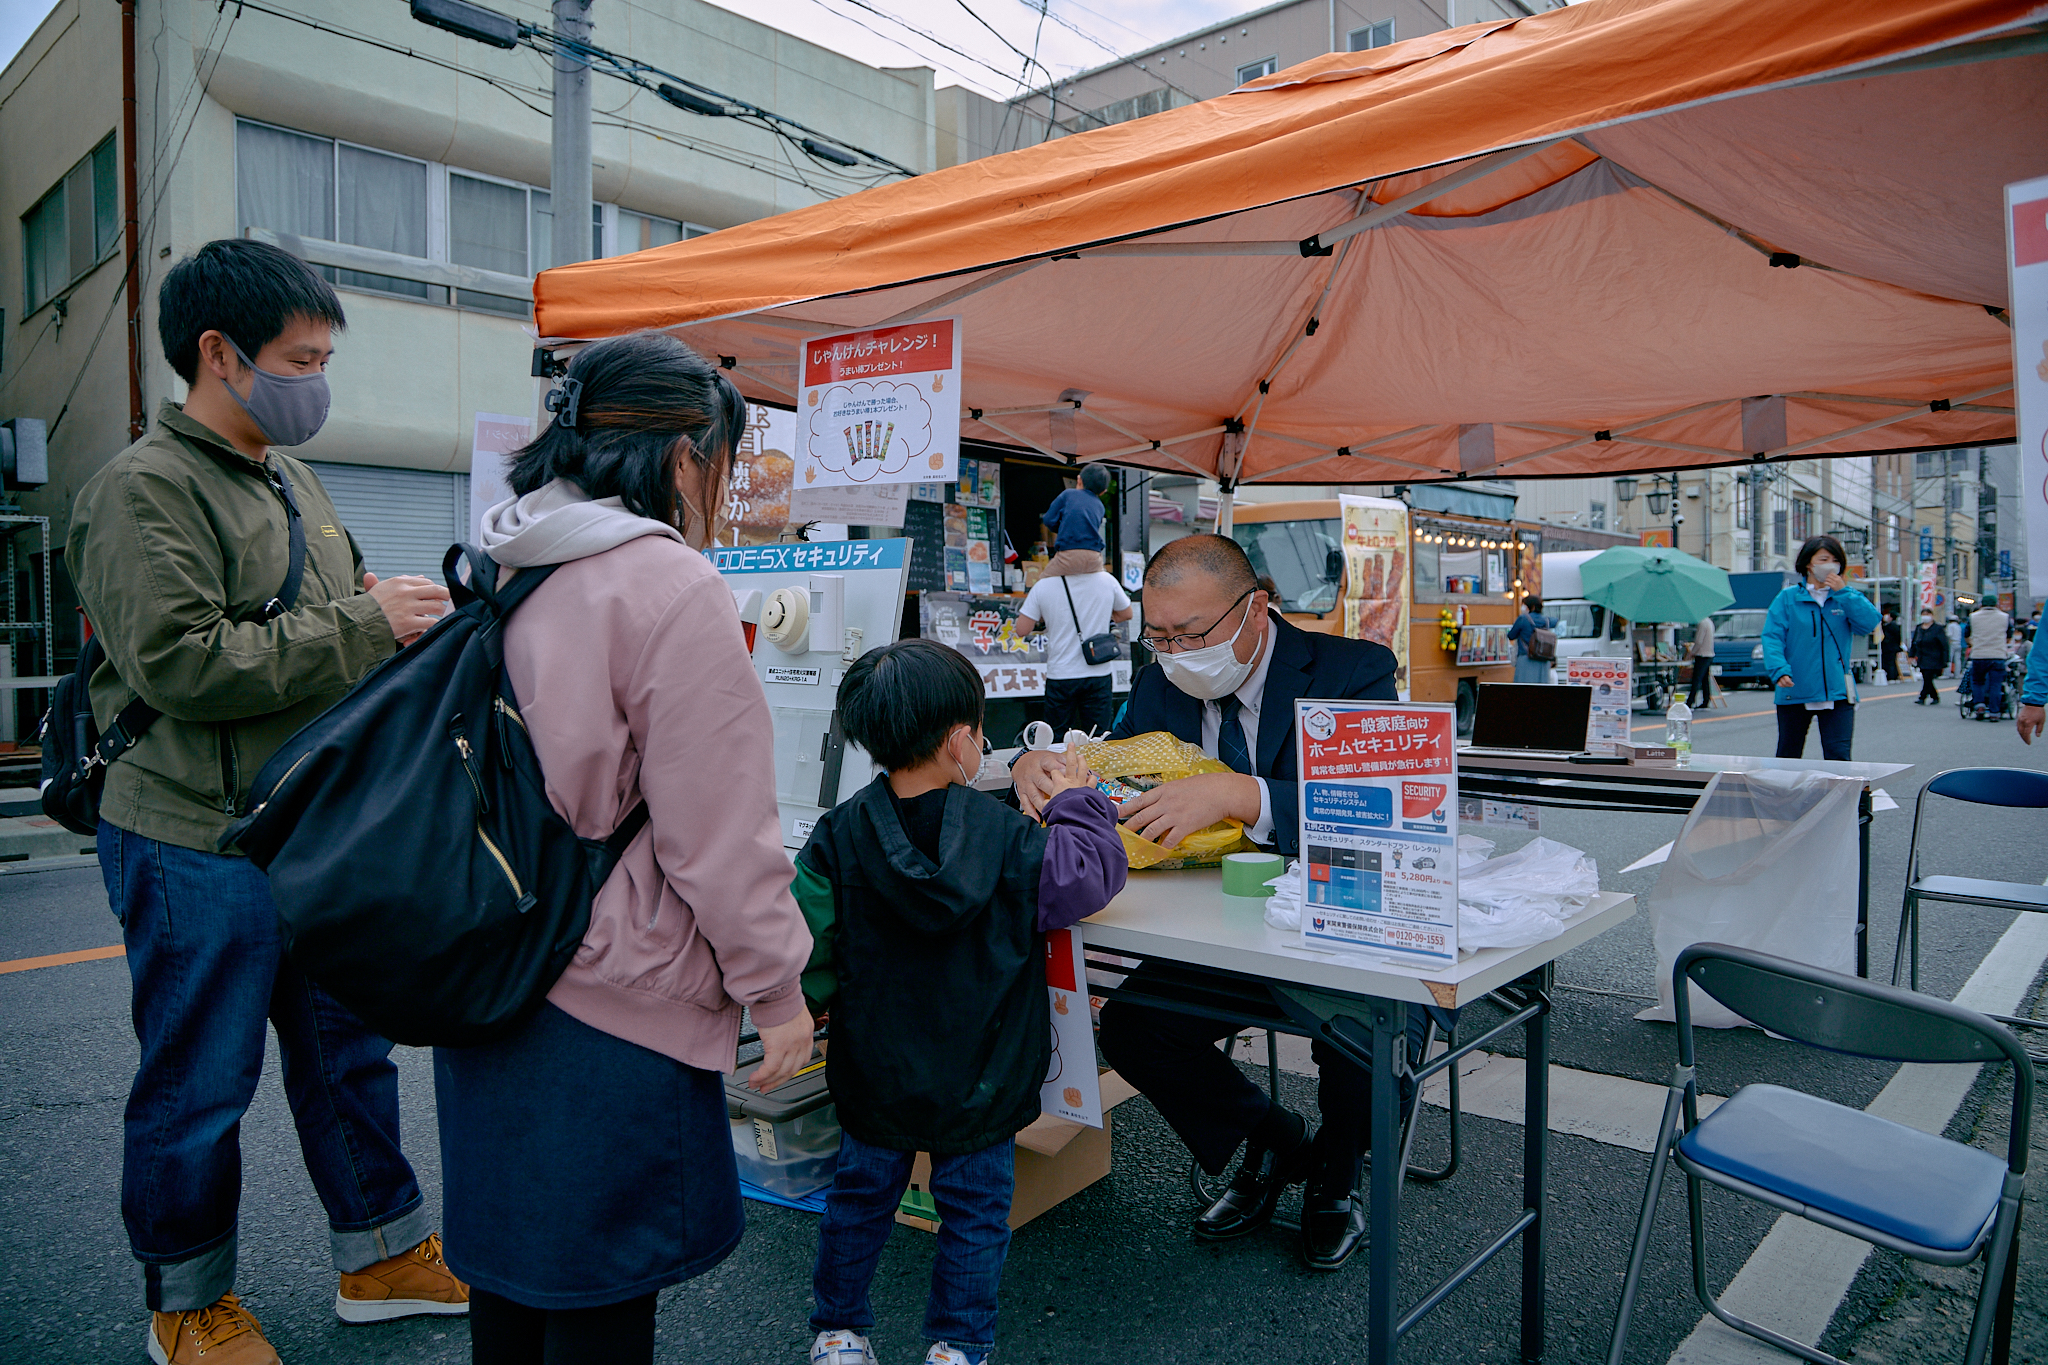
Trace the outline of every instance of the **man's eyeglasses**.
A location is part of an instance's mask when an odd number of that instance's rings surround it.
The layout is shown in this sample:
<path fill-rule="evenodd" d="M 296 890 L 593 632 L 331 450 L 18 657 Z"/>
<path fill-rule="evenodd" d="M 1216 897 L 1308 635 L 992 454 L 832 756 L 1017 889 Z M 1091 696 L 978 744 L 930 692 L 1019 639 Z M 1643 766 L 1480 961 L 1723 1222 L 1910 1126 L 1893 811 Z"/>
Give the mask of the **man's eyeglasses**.
<path fill-rule="evenodd" d="M 1141 632 L 1141 638 L 1148 647 L 1156 651 L 1171 653 L 1187 652 L 1205 646 L 1208 636 L 1216 631 L 1243 602 L 1259 589 L 1253 588 L 1242 593 L 1211 626 L 1197 633 L 1181 633 L 1169 635 L 1155 635 L 1148 631 Z"/>

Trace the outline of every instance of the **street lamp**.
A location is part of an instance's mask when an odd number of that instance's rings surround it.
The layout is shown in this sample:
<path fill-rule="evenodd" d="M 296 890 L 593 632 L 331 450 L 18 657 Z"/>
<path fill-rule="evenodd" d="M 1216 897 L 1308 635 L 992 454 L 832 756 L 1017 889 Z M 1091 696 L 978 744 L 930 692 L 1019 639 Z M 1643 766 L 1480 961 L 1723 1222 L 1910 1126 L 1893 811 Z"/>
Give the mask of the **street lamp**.
<path fill-rule="evenodd" d="M 1654 518 L 1660 518 L 1664 515 L 1666 501 L 1668 494 L 1658 486 L 1646 494 L 1646 500 L 1650 516 Z"/>
<path fill-rule="evenodd" d="M 1638 479 L 1625 475 L 1616 477 L 1613 482 L 1616 497 L 1619 502 L 1626 503 L 1632 502 L 1636 495 Z"/>

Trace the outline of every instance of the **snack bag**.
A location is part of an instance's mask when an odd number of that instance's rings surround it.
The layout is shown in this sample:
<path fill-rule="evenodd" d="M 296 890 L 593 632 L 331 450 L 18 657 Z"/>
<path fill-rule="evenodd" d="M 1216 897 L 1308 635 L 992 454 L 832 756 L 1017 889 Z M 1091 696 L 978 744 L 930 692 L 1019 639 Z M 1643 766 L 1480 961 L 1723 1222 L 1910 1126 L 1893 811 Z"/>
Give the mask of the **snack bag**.
<path fill-rule="evenodd" d="M 1160 730 L 1121 740 L 1088 741 L 1082 751 L 1099 780 L 1097 787 L 1118 803 L 1168 781 L 1201 773 L 1230 772 L 1228 765 L 1204 755 L 1198 747 Z M 1186 837 L 1171 851 L 1119 825 L 1118 830 L 1132 870 L 1151 868 L 1166 870 L 1218 866 L 1226 854 L 1251 848 L 1240 821 L 1228 819 Z"/>

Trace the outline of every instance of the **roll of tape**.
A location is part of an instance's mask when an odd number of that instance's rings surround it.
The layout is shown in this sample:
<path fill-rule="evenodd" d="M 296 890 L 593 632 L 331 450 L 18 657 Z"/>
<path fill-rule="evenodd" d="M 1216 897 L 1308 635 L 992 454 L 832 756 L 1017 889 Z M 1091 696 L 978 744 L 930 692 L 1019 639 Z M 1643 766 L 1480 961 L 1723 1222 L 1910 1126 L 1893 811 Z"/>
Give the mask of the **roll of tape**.
<path fill-rule="evenodd" d="M 1227 895 L 1264 897 L 1271 894 L 1265 883 L 1284 872 L 1284 860 L 1277 855 L 1259 852 L 1241 852 L 1226 855 L 1222 864 L 1222 890 Z"/>

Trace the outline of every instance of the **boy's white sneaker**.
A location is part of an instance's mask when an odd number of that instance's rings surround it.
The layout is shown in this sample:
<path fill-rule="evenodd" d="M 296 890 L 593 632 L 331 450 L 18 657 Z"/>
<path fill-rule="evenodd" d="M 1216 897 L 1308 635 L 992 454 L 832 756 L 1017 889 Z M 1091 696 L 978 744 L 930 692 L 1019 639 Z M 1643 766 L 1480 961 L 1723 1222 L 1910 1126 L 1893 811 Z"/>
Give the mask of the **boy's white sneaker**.
<path fill-rule="evenodd" d="M 811 1365 L 878 1365 L 868 1339 L 860 1334 L 846 1329 L 838 1329 L 819 1333 L 812 1346 L 810 1357 Z"/>
<path fill-rule="evenodd" d="M 936 1342 L 931 1345 L 925 1358 L 924 1365 L 984 1365 L 989 1359 L 990 1353 L 984 1352 L 974 1355 L 970 1355 L 944 1342 Z"/>

